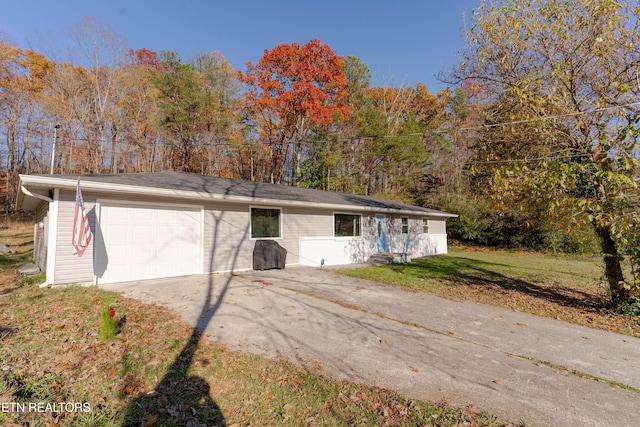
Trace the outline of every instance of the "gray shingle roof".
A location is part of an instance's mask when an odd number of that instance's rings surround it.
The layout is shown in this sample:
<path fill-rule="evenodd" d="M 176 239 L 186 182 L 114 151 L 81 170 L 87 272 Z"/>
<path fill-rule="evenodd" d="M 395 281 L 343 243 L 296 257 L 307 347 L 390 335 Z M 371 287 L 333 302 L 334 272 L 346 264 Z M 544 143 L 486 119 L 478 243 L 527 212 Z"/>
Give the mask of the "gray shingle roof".
<path fill-rule="evenodd" d="M 279 201 L 306 202 L 316 204 L 341 205 L 346 207 L 406 211 L 421 212 L 443 216 L 456 216 L 435 210 L 388 201 L 365 196 L 266 183 L 253 182 L 244 180 L 215 177 L 182 172 L 158 172 L 156 173 L 140 173 L 105 175 L 80 175 L 81 183 L 88 181 L 114 185 L 133 186 L 182 191 L 188 191 L 221 195 L 231 198 L 236 197 L 243 197 L 255 199 L 266 199 L 273 200 L 275 204 Z M 51 178 L 71 179 L 75 181 L 78 175 L 56 175 Z"/>

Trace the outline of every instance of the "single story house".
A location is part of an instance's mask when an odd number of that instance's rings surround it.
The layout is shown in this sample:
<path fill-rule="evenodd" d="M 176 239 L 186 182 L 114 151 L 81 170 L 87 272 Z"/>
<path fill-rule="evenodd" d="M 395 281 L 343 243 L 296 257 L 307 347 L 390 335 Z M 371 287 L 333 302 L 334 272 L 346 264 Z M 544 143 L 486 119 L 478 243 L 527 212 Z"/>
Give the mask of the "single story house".
<path fill-rule="evenodd" d="M 98 284 L 252 269 L 253 249 L 258 239 L 274 240 L 287 250 L 286 264 L 314 266 L 360 263 L 379 252 L 405 253 L 412 258 L 447 252 L 446 219 L 455 216 L 449 213 L 356 195 L 176 172 L 99 175 L 20 175 L 19 208 L 36 212 L 34 257 L 37 265 L 46 272 L 46 284 L 90 283 Z M 81 256 L 75 255 L 71 244 L 78 178 L 92 236 L 90 244 Z"/>

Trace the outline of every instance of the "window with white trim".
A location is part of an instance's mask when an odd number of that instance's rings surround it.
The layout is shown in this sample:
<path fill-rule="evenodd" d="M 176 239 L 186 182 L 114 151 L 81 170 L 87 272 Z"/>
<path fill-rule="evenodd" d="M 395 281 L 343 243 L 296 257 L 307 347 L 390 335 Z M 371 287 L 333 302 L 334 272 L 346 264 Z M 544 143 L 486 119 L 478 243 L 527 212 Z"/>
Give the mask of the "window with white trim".
<path fill-rule="evenodd" d="M 423 234 L 428 234 L 429 232 L 429 225 L 428 218 L 422 218 L 422 230 Z"/>
<path fill-rule="evenodd" d="M 401 217 L 401 230 L 402 234 L 408 234 L 409 226 L 409 224 L 408 217 Z"/>
<path fill-rule="evenodd" d="M 334 213 L 334 237 L 350 237 L 361 236 L 361 215 Z"/>
<path fill-rule="evenodd" d="M 278 238 L 282 237 L 281 232 L 281 209 L 277 208 L 255 208 L 251 207 L 251 238 Z"/>

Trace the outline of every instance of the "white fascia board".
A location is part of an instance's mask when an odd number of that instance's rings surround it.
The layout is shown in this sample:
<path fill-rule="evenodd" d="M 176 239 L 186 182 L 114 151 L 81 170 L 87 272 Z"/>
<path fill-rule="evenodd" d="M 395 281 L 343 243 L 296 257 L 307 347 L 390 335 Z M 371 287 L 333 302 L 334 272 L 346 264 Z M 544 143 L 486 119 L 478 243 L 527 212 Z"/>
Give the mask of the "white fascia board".
<path fill-rule="evenodd" d="M 178 190 L 129 185 L 115 184 L 84 180 L 81 184 L 83 190 L 104 191 L 112 193 L 169 197 L 191 200 L 234 203 L 233 202 L 289 207 L 306 207 L 337 210 L 341 209 L 362 212 L 378 212 L 415 215 L 433 217 L 457 217 L 457 215 L 444 212 L 428 212 L 410 209 L 401 209 L 381 208 L 353 205 L 335 204 L 301 201 L 294 201 L 253 197 L 226 195 L 204 192 Z M 21 184 L 30 188 L 55 188 L 71 190 L 75 190 L 77 181 L 63 178 L 57 178 L 49 176 L 38 176 L 20 175 Z"/>
<path fill-rule="evenodd" d="M 53 192 L 53 199 L 49 206 L 49 210 L 48 214 L 49 218 L 49 223 L 47 251 L 46 270 L 46 285 L 52 286 L 55 282 L 56 269 L 56 259 L 58 240 L 58 226 L 59 204 L 59 192 L 56 188 Z"/>

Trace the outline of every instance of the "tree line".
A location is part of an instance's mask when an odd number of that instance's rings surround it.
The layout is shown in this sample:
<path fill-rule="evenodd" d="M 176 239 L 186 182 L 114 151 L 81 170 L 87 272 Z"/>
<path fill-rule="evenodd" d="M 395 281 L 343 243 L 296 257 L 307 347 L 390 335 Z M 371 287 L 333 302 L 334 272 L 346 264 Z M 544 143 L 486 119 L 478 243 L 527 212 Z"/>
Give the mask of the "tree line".
<path fill-rule="evenodd" d="M 79 53 L 75 61 L 56 61 L 39 52 L 23 50 L 0 40 L 0 117 L 2 165 L 15 185 L 17 173 L 44 174 L 122 173 L 173 170 L 354 193 L 392 196 L 409 202 L 435 184 L 446 181 L 450 175 L 443 169 L 455 141 L 451 134 L 434 135 L 432 131 L 446 126 L 451 128 L 467 119 L 453 111 L 460 100 L 451 90 L 432 95 L 423 84 L 404 87 L 372 87 L 369 67 L 356 57 L 338 57 L 332 49 L 318 40 L 280 45 L 266 52 L 256 64 L 248 63 L 245 72 L 234 69 L 220 52 L 207 52 L 185 60 L 176 51 L 154 52 L 146 49 L 128 50 L 109 26 L 87 16 L 75 29 L 73 39 Z M 11 206 L 15 201 L 15 192 L 6 201 Z"/>

